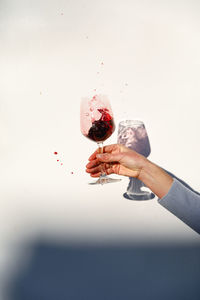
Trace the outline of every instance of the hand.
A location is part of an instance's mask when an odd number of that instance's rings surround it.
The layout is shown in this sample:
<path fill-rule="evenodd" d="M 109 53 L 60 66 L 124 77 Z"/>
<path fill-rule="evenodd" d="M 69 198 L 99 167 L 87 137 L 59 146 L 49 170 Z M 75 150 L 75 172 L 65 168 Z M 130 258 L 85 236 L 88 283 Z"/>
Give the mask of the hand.
<path fill-rule="evenodd" d="M 103 154 L 99 154 L 99 148 L 89 157 L 89 162 L 86 166 L 86 172 L 89 173 L 91 177 L 99 177 L 101 173 L 102 167 L 102 163 L 104 163 L 104 170 L 107 175 L 114 173 L 120 175 L 131 177 L 139 178 L 141 171 L 147 160 L 145 157 L 134 151 L 120 144 L 112 144 L 114 145 L 103 146 Z"/>

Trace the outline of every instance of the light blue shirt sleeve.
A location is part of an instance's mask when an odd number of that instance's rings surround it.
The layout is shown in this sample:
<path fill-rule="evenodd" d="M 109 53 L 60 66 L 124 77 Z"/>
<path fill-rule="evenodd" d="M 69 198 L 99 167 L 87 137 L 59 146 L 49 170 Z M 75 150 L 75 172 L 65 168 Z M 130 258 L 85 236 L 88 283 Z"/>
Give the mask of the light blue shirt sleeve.
<path fill-rule="evenodd" d="M 167 194 L 163 197 L 158 199 L 158 203 L 160 204 L 189 226 L 198 233 L 200 234 L 200 194 L 192 189 L 185 185 L 183 181 L 179 181 L 176 176 L 176 178 L 173 178 L 173 183 L 170 189 Z"/>

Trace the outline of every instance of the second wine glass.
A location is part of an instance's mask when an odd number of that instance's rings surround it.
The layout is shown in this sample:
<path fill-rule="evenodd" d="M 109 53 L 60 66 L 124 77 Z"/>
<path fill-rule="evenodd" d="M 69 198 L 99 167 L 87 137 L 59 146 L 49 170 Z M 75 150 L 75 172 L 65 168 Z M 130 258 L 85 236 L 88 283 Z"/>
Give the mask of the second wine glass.
<path fill-rule="evenodd" d="M 80 121 L 81 131 L 84 136 L 97 143 L 99 149 L 99 153 L 103 153 L 103 142 L 111 136 L 115 129 L 115 125 L 114 121 L 113 114 L 109 101 L 105 95 L 96 95 L 91 98 L 83 98 L 81 102 L 80 117 Z M 102 162 L 101 167 L 101 174 L 98 180 L 89 184 L 102 184 L 120 181 L 122 179 L 115 179 L 108 177 L 106 173 L 104 168 L 104 164 Z"/>
<path fill-rule="evenodd" d="M 126 120 L 119 123 L 118 134 L 118 144 L 122 144 L 131 149 L 146 157 L 150 155 L 151 151 L 149 139 L 147 133 L 145 126 L 143 122 L 138 120 Z M 131 177 L 129 183 L 126 193 L 124 193 L 124 197 L 131 200 L 147 200 L 152 199 L 156 196 L 144 185 L 144 183 L 137 178 Z"/>

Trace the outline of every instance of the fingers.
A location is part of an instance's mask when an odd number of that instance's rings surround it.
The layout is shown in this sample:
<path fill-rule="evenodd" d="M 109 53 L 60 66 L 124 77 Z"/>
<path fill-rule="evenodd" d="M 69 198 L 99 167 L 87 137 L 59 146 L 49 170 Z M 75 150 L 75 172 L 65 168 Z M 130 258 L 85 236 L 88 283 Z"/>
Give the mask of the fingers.
<path fill-rule="evenodd" d="M 113 168 L 109 168 L 105 170 L 107 171 L 105 172 L 108 176 L 109 175 L 114 173 L 112 169 Z M 96 173 L 91 173 L 90 176 L 93 177 L 100 177 L 101 173 L 102 172 L 98 172 Z"/>
<path fill-rule="evenodd" d="M 112 167 L 110 164 L 104 164 L 100 163 L 99 165 L 95 165 L 92 167 L 88 167 L 88 164 L 86 167 L 86 172 L 92 174 L 98 173 L 102 171 L 102 170 L 106 172 L 107 174 L 107 170 Z"/>
<path fill-rule="evenodd" d="M 97 159 L 93 159 L 95 160 L 90 161 L 86 166 L 87 169 L 91 169 L 101 164 L 101 162 Z"/>
<path fill-rule="evenodd" d="M 90 174 L 90 176 L 95 178 L 98 177 L 99 178 L 101 174 L 101 172 L 94 174 Z"/>
<path fill-rule="evenodd" d="M 111 145 L 105 146 L 104 145 L 103 150 L 101 155 L 98 148 L 89 158 L 89 162 L 86 166 L 86 172 L 90 174 L 91 177 L 99 177 L 101 174 L 102 170 L 108 175 L 113 174 L 111 173 L 119 174 L 120 170 L 120 164 L 119 166 L 120 159 L 122 159 L 124 155 L 121 151 L 122 145 L 117 144 L 113 144 Z"/>
<path fill-rule="evenodd" d="M 88 160 L 91 161 L 95 159 L 96 158 L 96 154 L 100 153 L 99 152 L 99 149 L 97 149 L 89 158 Z"/>
<path fill-rule="evenodd" d="M 102 171 L 106 173 L 108 175 L 114 173 L 116 173 L 118 169 L 114 163 L 105 163 L 103 164 L 99 162 L 96 163 L 98 164 L 91 164 L 92 162 L 88 164 L 87 164 L 86 168 L 86 172 L 91 174 L 89 175 L 97 177 L 101 174 Z"/>
<path fill-rule="evenodd" d="M 104 145 L 103 151 L 104 149 L 103 153 L 111 153 L 112 151 L 117 149 L 118 148 L 118 144 L 113 144 L 105 146 Z"/>
<path fill-rule="evenodd" d="M 105 146 L 103 147 L 103 151 L 101 152 L 106 153 L 110 153 L 114 150 L 117 149 L 118 145 L 117 144 L 113 144 L 111 145 Z M 91 161 L 95 159 L 97 154 L 99 154 L 99 148 L 89 157 L 89 161 Z"/>
<path fill-rule="evenodd" d="M 123 155 L 122 153 L 113 154 L 107 153 L 103 154 L 97 154 L 96 156 L 99 161 L 104 162 L 118 162 L 122 159 Z"/>

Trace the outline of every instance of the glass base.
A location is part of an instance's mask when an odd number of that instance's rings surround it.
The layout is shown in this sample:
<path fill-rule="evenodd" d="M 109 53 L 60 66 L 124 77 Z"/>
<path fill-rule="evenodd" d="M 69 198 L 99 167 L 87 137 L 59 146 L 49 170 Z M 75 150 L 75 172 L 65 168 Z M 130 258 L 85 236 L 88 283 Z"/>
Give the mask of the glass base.
<path fill-rule="evenodd" d="M 92 182 L 88 184 L 93 185 L 101 184 L 101 185 L 109 183 L 118 182 L 122 180 L 120 179 L 116 179 L 110 178 L 106 176 L 101 176 L 96 182 Z"/>
<path fill-rule="evenodd" d="M 143 193 L 134 194 L 130 194 L 126 192 L 126 193 L 123 194 L 123 195 L 126 199 L 133 200 L 138 200 L 136 201 L 145 200 L 149 200 L 154 198 L 155 196 L 155 194 L 149 192 Z"/>

